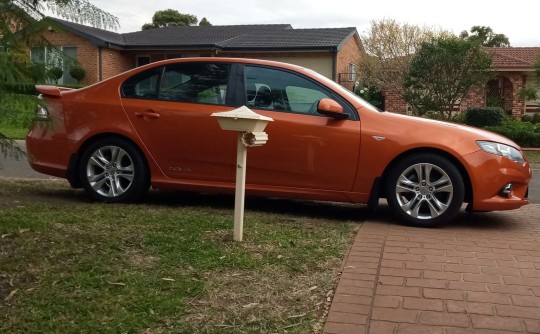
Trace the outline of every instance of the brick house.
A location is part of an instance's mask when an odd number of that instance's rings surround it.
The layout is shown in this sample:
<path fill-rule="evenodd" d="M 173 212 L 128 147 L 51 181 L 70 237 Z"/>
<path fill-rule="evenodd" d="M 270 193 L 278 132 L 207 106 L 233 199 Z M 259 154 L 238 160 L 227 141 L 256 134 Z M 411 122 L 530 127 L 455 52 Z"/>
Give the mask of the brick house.
<path fill-rule="evenodd" d="M 469 93 L 467 97 L 462 100 L 459 106 L 456 106 L 456 111 L 465 111 L 470 107 L 493 105 L 501 106 L 508 114 L 517 117 L 527 114 L 531 114 L 540 112 L 540 100 L 534 101 L 525 101 L 519 98 L 518 93 L 521 89 L 527 86 L 534 87 L 540 92 L 540 82 L 537 81 L 534 65 L 535 60 L 540 56 L 540 47 L 501 47 L 497 48 L 485 48 L 486 51 L 492 54 L 492 69 L 495 73 L 495 77 L 485 84 L 486 86 L 472 89 Z M 405 113 L 408 111 L 407 103 L 402 99 L 397 92 L 389 91 L 385 91 L 385 106 L 387 110 L 396 112 Z"/>
<path fill-rule="evenodd" d="M 357 28 L 294 29 L 288 24 L 211 26 L 207 27 L 194 26 L 168 27 L 122 34 L 78 24 L 54 18 L 47 18 L 52 24 L 48 27 L 32 34 L 47 42 L 39 44 L 27 43 L 31 57 L 34 62 L 46 62 L 52 55 L 52 49 L 60 50 L 63 57 L 64 74 L 59 83 L 76 83 L 69 75 L 69 68 L 73 63 L 64 59 L 75 59 L 87 72 L 82 84 L 91 84 L 108 78 L 132 68 L 152 62 L 171 58 L 212 56 L 267 59 L 291 63 L 310 68 L 349 88 L 354 87 L 356 67 L 363 52 Z"/>

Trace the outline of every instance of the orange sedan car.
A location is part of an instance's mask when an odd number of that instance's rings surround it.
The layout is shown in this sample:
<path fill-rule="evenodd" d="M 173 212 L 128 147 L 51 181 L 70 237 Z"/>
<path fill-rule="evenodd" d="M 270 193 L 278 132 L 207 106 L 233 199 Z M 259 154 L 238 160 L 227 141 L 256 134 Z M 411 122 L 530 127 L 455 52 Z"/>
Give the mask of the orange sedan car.
<path fill-rule="evenodd" d="M 212 113 L 232 110 L 244 105 L 258 113 L 275 119 L 267 125 L 268 143 L 249 150 L 246 192 L 252 195 L 359 203 L 376 206 L 380 198 L 386 198 L 392 211 L 405 223 L 418 226 L 433 226 L 452 220 L 466 202 L 470 211 L 514 210 L 528 203 L 527 196 L 531 170 L 519 146 L 505 137 L 474 128 L 380 111 L 334 82 L 311 70 L 288 64 L 259 60 L 220 58 L 185 58 L 162 61 L 140 67 L 82 89 L 68 89 L 51 86 L 36 86 L 43 99 L 26 141 L 30 164 L 38 172 L 68 179 L 72 187 L 82 187 L 95 199 L 106 202 L 134 201 L 144 196 L 149 188 L 214 192 L 233 192 L 235 185 L 236 133 L 222 130 Z"/>

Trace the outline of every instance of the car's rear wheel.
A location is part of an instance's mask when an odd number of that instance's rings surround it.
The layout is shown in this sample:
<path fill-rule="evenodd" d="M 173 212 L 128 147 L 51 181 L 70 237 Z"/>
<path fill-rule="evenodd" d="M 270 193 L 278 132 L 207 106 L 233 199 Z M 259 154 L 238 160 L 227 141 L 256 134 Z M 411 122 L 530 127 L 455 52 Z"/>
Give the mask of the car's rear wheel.
<path fill-rule="evenodd" d="M 434 227 L 452 220 L 458 214 L 464 199 L 464 181 L 459 171 L 454 164 L 444 157 L 435 154 L 423 153 L 409 156 L 398 162 L 389 173 L 386 184 L 386 194 L 389 206 L 398 217 L 402 221 L 409 225 L 425 227 Z"/>
<path fill-rule="evenodd" d="M 105 202 L 115 202 L 134 201 L 139 199 L 147 193 L 149 186 L 149 175 L 148 168 L 143 156 L 135 146 L 128 141 L 120 138 L 103 138 L 91 144 L 83 153 L 80 162 L 79 168 L 80 178 L 84 188 L 89 195 L 95 199 Z"/>

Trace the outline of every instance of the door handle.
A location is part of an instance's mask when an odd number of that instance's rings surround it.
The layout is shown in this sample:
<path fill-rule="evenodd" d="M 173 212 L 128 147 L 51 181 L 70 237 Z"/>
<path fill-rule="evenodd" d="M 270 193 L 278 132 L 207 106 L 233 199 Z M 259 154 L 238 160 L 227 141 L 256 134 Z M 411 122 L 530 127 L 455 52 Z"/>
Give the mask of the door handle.
<path fill-rule="evenodd" d="M 152 110 L 146 110 L 148 111 L 135 112 L 135 116 L 138 117 L 142 118 L 145 120 L 156 119 L 160 117 L 160 114 L 159 114 Z"/>

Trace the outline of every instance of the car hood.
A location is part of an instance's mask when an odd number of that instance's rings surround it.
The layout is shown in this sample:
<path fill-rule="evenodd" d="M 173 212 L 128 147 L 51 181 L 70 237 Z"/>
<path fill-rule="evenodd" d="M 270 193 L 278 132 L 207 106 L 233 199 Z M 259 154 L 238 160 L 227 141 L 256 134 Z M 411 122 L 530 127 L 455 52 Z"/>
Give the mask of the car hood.
<path fill-rule="evenodd" d="M 469 126 L 454 123 L 435 120 L 387 112 L 380 114 L 388 118 L 392 119 L 392 123 L 397 124 L 401 127 L 407 128 L 411 131 L 424 131 L 429 134 L 438 133 L 447 138 L 451 136 L 455 139 L 460 138 L 467 138 L 475 141 L 480 140 L 492 141 L 512 146 L 520 150 L 520 147 L 515 142 L 506 137 L 492 132 Z"/>

